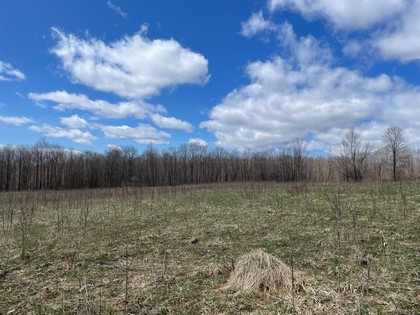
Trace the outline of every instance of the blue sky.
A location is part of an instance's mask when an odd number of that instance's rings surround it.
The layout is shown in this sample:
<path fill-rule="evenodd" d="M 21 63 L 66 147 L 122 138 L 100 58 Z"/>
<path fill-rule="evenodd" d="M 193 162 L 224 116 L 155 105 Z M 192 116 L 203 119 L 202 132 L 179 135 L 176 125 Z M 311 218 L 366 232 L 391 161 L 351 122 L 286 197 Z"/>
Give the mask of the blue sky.
<path fill-rule="evenodd" d="M 311 0 L 224 1 L 218 0 L 139 1 L 107 0 L 42 0 L 1 0 L 0 5 L 0 145 L 34 144 L 43 137 L 48 141 L 79 150 L 105 151 L 111 145 L 134 145 L 141 151 L 151 143 L 161 150 L 190 142 L 239 150 L 246 149 L 258 150 L 276 147 L 297 138 L 304 139 L 312 151 L 325 151 L 338 142 L 347 129 L 355 127 L 365 140 L 380 146 L 380 138 L 386 128 L 395 125 L 404 128 L 413 148 L 420 146 L 420 0 Z"/>

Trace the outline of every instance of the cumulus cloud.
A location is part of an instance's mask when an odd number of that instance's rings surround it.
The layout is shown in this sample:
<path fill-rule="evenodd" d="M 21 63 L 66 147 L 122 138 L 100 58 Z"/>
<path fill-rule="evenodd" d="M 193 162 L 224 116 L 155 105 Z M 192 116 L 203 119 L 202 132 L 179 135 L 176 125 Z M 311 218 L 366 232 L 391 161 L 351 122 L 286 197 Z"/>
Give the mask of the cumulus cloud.
<path fill-rule="evenodd" d="M 0 61 L 0 81 L 21 81 L 26 79 L 26 77 L 24 73 L 17 69 L 12 66 L 11 64 Z"/>
<path fill-rule="evenodd" d="M 33 122 L 33 120 L 24 116 L 19 117 L 15 116 L 0 116 L 0 122 L 11 124 L 18 126 L 29 123 Z"/>
<path fill-rule="evenodd" d="M 144 124 L 140 124 L 136 127 L 131 127 L 126 125 L 116 126 L 109 126 L 99 125 L 97 126 L 104 134 L 107 138 L 114 139 L 131 139 L 141 144 L 151 144 L 149 143 L 158 144 L 166 144 L 168 143 L 167 139 L 171 138 L 171 134 L 158 130 L 150 125 Z"/>
<path fill-rule="evenodd" d="M 69 117 L 61 117 L 60 120 L 61 123 L 66 126 L 73 129 L 82 129 L 88 127 L 89 123 L 87 121 L 80 117 L 76 114 Z"/>
<path fill-rule="evenodd" d="M 70 139 L 77 143 L 84 145 L 92 145 L 92 141 L 98 139 L 87 131 L 82 131 L 78 129 L 65 129 L 60 127 L 52 126 L 47 124 L 43 124 L 42 126 L 33 125 L 29 127 L 30 130 L 38 132 L 48 137 L 55 138 L 63 138 Z"/>
<path fill-rule="evenodd" d="M 165 109 L 161 106 L 151 105 L 139 100 L 133 101 L 120 102 L 115 104 L 104 100 L 90 100 L 86 95 L 69 93 L 65 91 L 54 91 L 56 92 L 42 93 L 29 93 L 28 97 L 37 102 L 53 102 L 57 104 L 53 108 L 59 111 L 63 111 L 71 109 L 77 109 L 91 112 L 99 118 L 107 118 L 118 119 L 130 117 L 134 117 L 140 119 L 144 119 L 150 112 L 165 112 Z"/>
<path fill-rule="evenodd" d="M 175 129 L 182 130 L 188 132 L 192 132 L 194 129 L 193 125 L 188 122 L 172 117 L 166 117 L 162 116 L 159 114 L 153 114 L 151 115 L 150 116 L 151 120 L 158 126 L 161 128 L 170 129 Z"/>
<path fill-rule="evenodd" d="M 404 63 L 420 59 L 420 21 L 418 17 L 420 16 L 420 1 L 404 0 L 385 0 L 381 1 L 347 0 L 334 1 L 324 0 L 315 0 L 311 1 L 307 0 L 270 0 L 268 3 L 269 10 L 274 11 L 284 9 L 295 11 L 303 15 L 306 19 L 310 20 L 321 18 L 330 23 L 335 29 L 349 33 L 357 31 L 368 31 L 365 35 L 367 39 L 362 44 L 351 40 L 343 47 L 343 51 L 346 55 L 354 57 L 359 54 L 362 49 L 369 49 L 374 48 L 378 50 L 381 56 L 385 59 L 391 59 L 398 60 Z"/>
<path fill-rule="evenodd" d="M 251 37 L 257 34 L 265 31 L 272 30 L 276 28 L 275 25 L 270 22 L 264 18 L 263 13 L 264 12 L 260 11 L 256 13 L 253 13 L 249 19 L 241 24 L 242 25 L 241 34 L 246 37 Z"/>
<path fill-rule="evenodd" d="M 222 102 L 213 108 L 210 113 L 210 119 L 201 123 L 200 127 L 204 128 L 213 133 L 218 140 L 218 145 L 239 149 L 248 148 L 264 148 L 270 146 L 277 146 L 296 138 L 302 138 L 310 141 L 313 148 L 325 148 L 339 141 L 339 137 L 348 128 L 358 126 L 366 133 L 374 127 L 383 129 L 390 125 L 400 125 L 409 128 L 416 128 L 420 133 L 420 126 L 415 117 L 420 117 L 420 109 L 417 104 L 420 94 L 420 89 L 410 85 L 398 77 L 390 77 L 384 74 L 372 77 L 368 77 L 357 71 L 335 66 L 331 59 L 319 57 L 328 50 L 310 36 L 297 39 L 291 28 L 284 25 L 283 37 L 288 46 L 292 46 L 297 53 L 286 57 L 277 55 L 266 61 L 257 61 L 249 64 L 245 71 L 251 83 L 229 93 Z"/>
<path fill-rule="evenodd" d="M 190 138 L 188 142 L 188 144 L 191 144 L 199 146 L 206 147 L 208 146 L 208 144 L 205 140 L 198 138 Z"/>
<path fill-rule="evenodd" d="M 385 0 L 377 1 L 355 0 L 342 0 L 338 1 L 324 0 L 269 0 L 268 6 L 271 11 L 283 9 L 290 9 L 298 12 L 308 19 L 314 19 L 318 17 L 324 18 L 332 24 L 336 28 L 342 30 L 358 30 L 370 28 L 389 19 L 399 15 L 407 9 L 412 1 L 408 0 Z"/>
<path fill-rule="evenodd" d="M 143 33 L 139 33 L 132 36 L 127 36 L 117 41 L 108 44 L 101 40 L 93 38 L 89 39 L 82 39 L 72 34 L 67 34 L 53 27 L 52 31 L 57 41 L 56 46 L 51 50 L 60 60 L 65 71 L 69 73 L 73 82 L 80 83 L 98 90 L 112 93 L 128 99 L 144 99 L 158 94 L 164 88 L 177 86 L 181 84 L 204 84 L 208 79 L 208 62 L 204 56 L 181 46 L 178 42 L 172 39 L 159 39 L 151 40 L 145 37 Z"/>
<path fill-rule="evenodd" d="M 409 10 L 398 20 L 394 22 L 391 26 L 380 32 L 378 36 L 372 39 L 372 44 L 379 49 L 383 57 L 387 59 L 396 59 L 403 62 L 407 62 L 420 59 L 420 1 L 414 1 Z"/>
<path fill-rule="evenodd" d="M 127 17 L 127 13 L 122 10 L 119 6 L 115 5 L 109 0 L 107 2 L 107 6 L 112 10 L 114 11 L 122 17 L 125 18 Z"/>
<path fill-rule="evenodd" d="M 325 44 L 310 35 L 299 38 L 298 39 L 293 29 L 292 25 L 286 22 L 278 26 L 277 31 L 277 38 L 280 44 L 284 49 L 283 53 L 287 55 L 290 61 L 293 61 L 300 65 L 307 64 L 316 63 L 323 64 L 333 62 L 333 57 L 329 47 Z"/>

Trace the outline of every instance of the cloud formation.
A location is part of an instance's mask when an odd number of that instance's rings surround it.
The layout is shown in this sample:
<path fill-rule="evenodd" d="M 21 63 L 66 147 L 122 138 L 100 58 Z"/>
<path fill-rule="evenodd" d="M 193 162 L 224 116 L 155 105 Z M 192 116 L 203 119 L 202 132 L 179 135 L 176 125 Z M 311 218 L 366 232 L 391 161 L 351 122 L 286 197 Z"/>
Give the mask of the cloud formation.
<path fill-rule="evenodd" d="M 140 144 L 167 144 L 169 139 L 171 138 L 171 135 L 165 132 L 160 131 L 149 125 L 145 124 L 140 124 L 136 127 L 131 127 L 126 125 L 118 126 L 105 126 L 97 125 L 97 128 L 101 130 L 107 138 L 114 139 L 131 139 L 135 141 Z"/>
<path fill-rule="evenodd" d="M 12 124 L 16 126 L 20 126 L 24 124 L 31 123 L 33 122 L 33 120 L 24 116 L 19 117 L 15 116 L 0 116 L 0 122 L 6 123 L 8 124 Z"/>
<path fill-rule="evenodd" d="M 12 66 L 11 64 L 0 61 L 0 81 L 22 81 L 26 79 L 26 77 L 24 73 L 17 69 Z"/>
<path fill-rule="evenodd" d="M 149 113 L 157 112 L 161 113 L 167 111 L 161 106 L 157 106 L 149 104 L 139 100 L 137 101 L 132 101 L 120 102 L 115 104 L 104 100 L 91 100 L 86 95 L 80 94 L 69 93 L 65 91 L 54 91 L 56 92 L 42 93 L 29 93 L 28 97 L 37 102 L 52 102 L 58 104 L 53 107 L 54 109 L 60 111 L 75 109 L 86 111 L 93 113 L 97 117 L 101 118 L 122 119 L 120 118 L 134 117 L 140 119 L 146 118 Z"/>
<path fill-rule="evenodd" d="M 372 39 L 372 44 L 379 49 L 382 55 L 386 59 L 396 59 L 403 62 L 407 62 L 420 59 L 420 1 L 414 1 L 410 8 L 402 17 L 380 32 L 378 37 Z"/>
<path fill-rule="evenodd" d="M 82 131 L 78 129 L 70 128 L 72 129 L 65 129 L 60 127 L 52 126 L 47 124 L 43 124 L 42 126 L 33 125 L 29 127 L 30 130 L 38 132 L 48 137 L 55 138 L 64 138 L 72 140 L 77 143 L 84 145 L 92 145 L 92 141 L 98 139 L 87 131 Z"/>
<path fill-rule="evenodd" d="M 127 17 L 127 13 L 123 11 L 120 7 L 115 5 L 109 0 L 107 2 L 107 6 L 112 10 L 114 11 L 122 17 L 125 18 Z"/>
<path fill-rule="evenodd" d="M 193 125 L 188 122 L 172 117 L 165 117 L 158 114 L 154 114 L 150 115 L 151 120 L 158 126 L 161 128 L 168 129 L 175 129 L 182 130 L 188 132 L 192 132 L 194 129 Z"/>
<path fill-rule="evenodd" d="M 290 9 L 298 12 L 308 19 L 314 19 L 321 17 L 327 20 L 336 28 L 342 30 L 358 30 L 370 28 L 389 19 L 399 15 L 407 9 L 411 2 L 410 0 L 385 0 L 377 1 L 355 0 L 342 0 L 338 1 L 322 0 L 270 0 L 268 6 L 271 11 L 283 9 Z"/>
<path fill-rule="evenodd" d="M 241 32 L 241 34 L 246 37 L 251 37 L 259 33 L 266 31 L 275 29 L 275 25 L 274 25 L 270 22 L 264 18 L 263 13 L 264 12 L 260 11 L 256 13 L 253 13 L 249 19 L 245 22 L 240 23 L 242 27 Z"/>
<path fill-rule="evenodd" d="M 81 118 L 76 114 L 69 117 L 61 117 L 60 120 L 61 123 L 69 128 L 76 129 L 83 129 L 89 126 L 89 124 L 85 119 Z"/>
<path fill-rule="evenodd" d="M 125 37 L 112 43 L 108 44 L 98 39 L 92 38 L 87 40 L 79 38 L 72 34 L 67 34 L 54 27 L 52 30 L 58 44 L 50 51 L 57 56 L 61 62 L 64 70 L 68 72 L 73 82 L 80 83 L 101 91 L 110 92 L 122 97 L 130 99 L 144 99 L 158 94 L 164 88 L 177 86 L 181 84 L 204 84 L 208 79 L 208 62 L 204 56 L 181 46 L 178 42 L 172 39 L 162 39 L 150 40 L 141 33 Z"/>
<path fill-rule="evenodd" d="M 115 103 L 101 99 L 93 100 L 83 94 L 70 93 L 64 90 L 60 90 L 44 93 L 29 93 L 28 98 L 45 107 L 51 102 L 53 110 L 62 111 L 79 110 L 92 113 L 94 120 L 105 119 L 122 119 L 135 118 L 141 120 L 152 120 L 159 128 L 182 130 L 188 132 L 192 132 L 194 128 L 190 123 L 174 117 L 164 116 L 166 109 L 161 105 L 154 105 L 147 103 L 145 99 L 159 94 L 162 89 L 175 87 L 181 84 L 205 84 L 208 79 L 208 61 L 200 54 L 183 47 L 173 39 L 167 40 L 160 39 L 152 40 L 145 37 L 148 28 L 144 25 L 140 32 L 132 36 L 127 36 L 110 44 L 95 38 L 83 39 L 71 34 L 67 34 L 55 28 L 52 31 L 57 42 L 51 51 L 60 59 L 64 70 L 68 73 L 73 83 L 79 83 L 97 90 L 113 93 L 119 96 L 125 100 Z M 83 133 L 79 129 L 89 128 L 102 131 L 107 138 L 123 139 L 128 137 L 139 143 L 167 143 L 171 135 L 146 124 L 140 124 L 136 127 L 123 126 L 105 126 L 98 123 L 92 124 L 77 115 L 61 117 L 60 122 L 69 130 L 49 125 L 37 126 L 31 126 L 31 130 L 41 132 L 50 137 L 56 132 L 55 137 L 68 138 L 80 143 L 90 144 L 95 138 L 88 133 Z M 109 0 L 107 5 L 117 12 L 124 13 Z"/>
<path fill-rule="evenodd" d="M 218 145 L 239 149 L 248 148 L 263 148 L 280 145 L 296 138 L 302 138 L 308 141 L 312 149 L 325 149 L 336 142 L 346 129 L 357 125 L 366 134 L 370 134 L 372 130 L 383 130 L 390 125 L 399 125 L 420 130 L 420 125 L 411 117 L 419 117 L 420 113 L 416 100 L 420 99 L 420 89 L 410 85 L 400 78 L 387 76 L 383 74 L 372 77 L 365 76 L 358 71 L 334 65 L 331 54 L 326 46 L 310 36 L 297 38 L 290 25 L 286 24 L 279 27 L 279 40 L 285 47 L 289 47 L 296 53 L 284 56 L 276 55 L 268 60 L 252 62 L 245 69 L 250 81 L 248 85 L 230 92 L 223 101 L 212 109 L 209 120 L 201 123 L 200 127 L 205 128 L 216 136 Z"/>
<path fill-rule="evenodd" d="M 188 144 L 190 144 L 203 147 L 207 147 L 208 145 L 208 143 L 204 140 L 200 138 L 190 138 L 188 142 Z"/>
<path fill-rule="evenodd" d="M 269 0 L 268 7 L 271 11 L 284 10 L 291 10 L 302 14 L 307 20 L 324 19 L 333 26 L 333 28 L 346 34 L 357 32 L 367 38 L 363 44 L 365 50 L 379 51 L 378 55 L 385 59 L 397 60 L 405 63 L 420 59 L 420 6 L 420 0 L 385 0 L 381 1 L 347 0 L 334 1 L 324 0 Z M 343 49 L 344 54 L 355 57 L 362 49 L 362 44 L 351 40 Z M 257 25 L 267 25 L 267 21 L 260 21 Z"/>

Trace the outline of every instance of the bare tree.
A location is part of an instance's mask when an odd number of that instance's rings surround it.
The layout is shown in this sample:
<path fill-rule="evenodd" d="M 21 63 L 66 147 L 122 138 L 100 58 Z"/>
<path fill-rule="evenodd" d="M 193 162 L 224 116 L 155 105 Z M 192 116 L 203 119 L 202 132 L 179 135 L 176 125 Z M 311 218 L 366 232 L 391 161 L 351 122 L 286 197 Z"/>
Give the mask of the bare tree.
<path fill-rule="evenodd" d="M 286 161 L 288 174 L 288 180 L 293 181 L 301 181 L 305 179 L 307 175 L 307 161 L 306 157 L 307 153 L 307 147 L 305 143 L 302 139 L 296 139 L 289 142 L 284 146 L 283 150 Z"/>
<path fill-rule="evenodd" d="M 387 161 L 387 153 L 385 148 L 381 148 L 377 150 L 376 149 L 374 153 L 373 151 L 372 158 L 372 166 L 375 176 L 378 180 L 383 180 Z"/>
<path fill-rule="evenodd" d="M 2 162 L 1 164 L 3 165 L 2 169 L 0 173 L 0 186 L 3 186 L 3 181 L 4 183 L 4 188 L 6 191 L 11 190 L 14 188 L 14 179 L 13 177 L 15 170 L 16 163 L 15 148 L 11 146 L 5 146 L 2 150 L 2 157 L 1 155 Z"/>
<path fill-rule="evenodd" d="M 135 159 L 137 155 L 137 150 L 135 147 L 131 146 L 126 146 L 122 147 L 122 157 L 123 159 L 122 168 L 123 184 L 126 185 L 133 182 L 135 178 L 134 174 L 135 170 Z"/>
<path fill-rule="evenodd" d="M 359 134 L 352 128 L 346 132 L 340 144 L 332 149 L 332 157 L 336 162 L 338 171 L 344 176 L 348 182 L 351 178 L 355 181 L 359 181 L 363 180 L 366 174 L 368 158 L 373 149 L 372 145 L 369 143 L 363 143 Z"/>
<path fill-rule="evenodd" d="M 387 129 L 382 137 L 382 140 L 385 146 L 385 148 L 388 154 L 388 162 L 391 166 L 393 179 L 395 181 L 399 178 L 400 170 L 404 165 L 407 153 L 407 139 L 405 135 L 404 131 L 401 127 L 392 126 Z"/>

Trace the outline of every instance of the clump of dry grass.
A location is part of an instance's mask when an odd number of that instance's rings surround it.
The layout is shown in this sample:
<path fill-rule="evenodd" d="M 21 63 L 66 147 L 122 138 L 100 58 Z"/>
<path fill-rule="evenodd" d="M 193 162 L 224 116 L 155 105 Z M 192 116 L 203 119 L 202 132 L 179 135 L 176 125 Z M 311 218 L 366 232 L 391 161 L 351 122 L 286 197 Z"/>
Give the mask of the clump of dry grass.
<path fill-rule="evenodd" d="M 227 284 L 227 288 L 241 289 L 247 291 L 264 291 L 286 289 L 292 289 L 292 271 L 288 266 L 278 259 L 260 249 L 258 249 L 240 257 L 237 261 L 234 269 Z"/>

